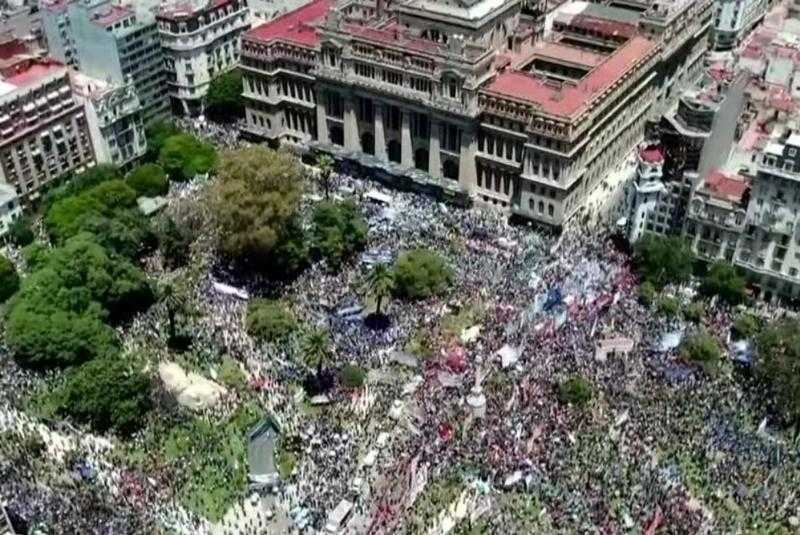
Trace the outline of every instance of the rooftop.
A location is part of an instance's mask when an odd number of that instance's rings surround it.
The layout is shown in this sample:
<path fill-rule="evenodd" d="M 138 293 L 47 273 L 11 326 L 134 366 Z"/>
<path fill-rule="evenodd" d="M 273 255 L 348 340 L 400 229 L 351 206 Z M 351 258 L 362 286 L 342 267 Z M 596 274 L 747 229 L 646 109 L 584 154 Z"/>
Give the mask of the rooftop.
<path fill-rule="evenodd" d="M 37 59 L 31 58 L 16 64 L 11 68 L 1 73 L 0 74 L 0 79 L 3 83 L 17 88 L 32 85 L 47 76 L 58 72 L 65 69 L 63 64 L 52 59 Z"/>
<path fill-rule="evenodd" d="M 558 62 L 579 65 L 586 68 L 594 68 L 604 61 L 608 56 L 604 54 L 593 52 L 589 50 L 552 41 L 539 41 L 534 47 L 532 52 L 525 60 L 525 64 L 528 64 L 535 59 L 541 59 L 554 60 Z"/>
<path fill-rule="evenodd" d="M 639 157 L 644 161 L 648 163 L 654 164 L 659 163 L 663 163 L 664 159 L 664 153 L 662 147 L 655 145 L 649 145 L 639 149 Z"/>
<path fill-rule="evenodd" d="M 103 26 L 110 26 L 134 14 L 133 10 L 125 6 L 111 4 L 99 11 L 93 13 L 92 20 L 97 24 Z"/>
<path fill-rule="evenodd" d="M 570 26 L 592 31 L 605 36 L 617 36 L 629 38 L 637 34 L 640 15 L 634 11 L 612 7 L 605 5 L 586 2 L 567 2 L 555 11 L 555 21 Z"/>
<path fill-rule="evenodd" d="M 743 195 L 750 185 L 749 181 L 737 174 L 733 175 L 728 174 L 716 169 L 711 171 L 704 181 L 700 189 L 703 192 L 714 198 L 734 203 L 738 203 L 742 201 Z"/>
<path fill-rule="evenodd" d="M 177 19 L 187 18 L 199 13 L 216 9 L 230 3 L 233 0 L 174 0 L 163 3 L 158 10 L 158 16 L 162 18 Z"/>
<path fill-rule="evenodd" d="M 534 75 L 516 70 L 508 70 L 500 73 L 484 87 L 483 92 L 537 105 L 544 112 L 555 116 L 572 117 L 585 109 L 593 98 L 602 93 L 651 52 L 656 45 L 644 37 L 636 36 L 629 40 L 601 62 L 584 77 L 575 83 L 566 83 L 560 86 L 546 81 Z"/>
<path fill-rule="evenodd" d="M 314 47 L 319 41 L 316 26 L 324 19 L 328 11 L 333 5 L 333 0 L 314 0 L 296 10 L 289 12 L 271 21 L 256 27 L 247 32 L 246 39 L 267 43 L 275 41 L 285 41 L 308 47 Z"/>

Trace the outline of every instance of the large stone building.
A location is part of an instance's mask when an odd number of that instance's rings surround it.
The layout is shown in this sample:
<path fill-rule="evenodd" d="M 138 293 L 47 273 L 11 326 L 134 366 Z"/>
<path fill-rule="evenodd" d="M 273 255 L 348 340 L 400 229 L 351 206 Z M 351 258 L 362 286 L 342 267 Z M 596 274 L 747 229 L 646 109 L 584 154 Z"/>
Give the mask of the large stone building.
<path fill-rule="evenodd" d="M 144 156 L 147 147 L 142 116 L 142 106 L 133 84 L 115 85 L 77 73 L 72 73 L 71 78 L 76 98 L 84 105 L 87 120 L 97 163 L 110 163 L 121 169 L 130 168 Z"/>
<path fill-rule="evenodd" d="M 404 178 L 409 177 L 446 190 L 458 190 L 477 201 L 503 207 L 510 212 L 558 228 L 579 213 L 591 191 L 600 186 L 607 171 L 640 143 L 646 130 L 700 72 L 712 19 L 712 1 L 629 2 L 618 8 L 602 3 L 568 2 L 546 14 L 543 28 L 537 28 L 530 16 L 522 16 L 520 0 L 480 0 L 476 1 L 402 0 L 386 8 L 382 0 L 315 1 L 246 33 L 242 46 L 248 133 L 260 139 L 309 145 Z"/>
<path fill-rule="evenodd" d="M 51 55 L 57 59 L 72 66 L 88 76 L 120 86 L 132 83 L 142 104 L 144 123 L 166 115 L 169 110 L 169 98 L 164 60 L 155 17 L 146 6 L 146 0 L 128 6 L 115 3 L 110 0 L 42 0 L 42 20 Z"/>
<path fill-rule="evenodd" d="M 238 64 L 241 34 L 250 27 L 248 7 L 246 0 L 172 0 L 160 5 L 156 15 L 161 41 L 164 52 L 173 111 L 178 114 L 197 115 L 203 111 L 203 99 L 213 78 Z"/>
<path fill-rule="evenodd" d="M 94 155 L 87 123 L 83 108 L 74 98 L 67 69 L 63 64 L 50 59 L 41 59 L 19 55 L 0 59 L 0 181 L 14 187 L 18 195 L 26 202 L 34 201 L 40 196 L 40 188 L 52 181 L 83 170 L 94 163 Z"/>

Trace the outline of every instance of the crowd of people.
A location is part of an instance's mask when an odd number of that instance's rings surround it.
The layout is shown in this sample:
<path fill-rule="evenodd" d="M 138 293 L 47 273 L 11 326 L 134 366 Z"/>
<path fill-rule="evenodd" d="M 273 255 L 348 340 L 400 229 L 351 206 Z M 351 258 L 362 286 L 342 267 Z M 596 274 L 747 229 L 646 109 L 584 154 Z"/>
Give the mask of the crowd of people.
<path fill-rule="evenodd" d="M 355 196 L 370 227 L 367 249 L 337 272 L 318 262 L 279 291 L 304 327 L 326 329 L 332 343 L 330 369 L 352 362 L 369 371 L 365 388 L 351 391 L 335 387 L 318 406 L 302 396 L 301 378 L 310 371 L 298 355 L 297 340 L 281 345 L 258 344 L 244 329 L 248 299 L 277 291 L 260 280 L 237 278 L 217 262 L 211 245 L 193 248 L 195 268 L 180 295 L 191 314 L 192 358 L 207 365 L 219 355 L 231 356 L 247 377 L 247 392 L 231 391 L 198 416 L 212 422 L 225 422 L 249 395 L 280 426 L 279 448 L 294 447 L 295 464 L 276 489 L 243 490 L 233 509 L 213 523 L 184 507 L 178 477 L 127 466 L 125 456 L 80 448 L 68 458 L 91 465 L 98 483 L 64 482 L 54 476 L 40 485 L 43 463 L 65 463 L 44 455 L 32 465 L 12 461 L 20 451 L 7 445 L 0 463 L 3 501 L 15 517 L 47 524 L 57 518 L 75 523 L 76 533 L 125 533 L 153 525 L 193 533 L 268 533 L 322 529 L 330 512 L 345 498 L 354 504 L 345 532 L 411 533 L 411 515 L 432 526 L 451 505 L 422 497 L 444 479 L 487 496 L 493 510 L 456 527 L 482 523 L 490 532 L 527 533 L 551 530 L 573 532 L 663 529 L 665 533 L 728 532 L 763 526 L 796 527 L 800 513 L 796 491 L 800 470 L 796 448 L 759 423 L 770 414 L 738 370 L 713 378 L 681 359 L 680 346 L 661 348 L 664 335 L 697 329 L 690 321 L 664 317 L 637 300 L 637 281 L 629 257 L 607 237 L 589 229 L 569 229 L 559 236 L 508 222 L 504 214 L 488 210 L 454 208 L 420 195 L 382 190 L 391 202 L 373 202 L 365 193 L 378 187 L 357 177 L 334 176 L 334 196 Z M 391 262 L 400 252 L 415 248 L 431 249 L 444 257 L 456 276 L 448 293 L 416 303 L 394 299 L 388 304 L 389 327 L 377 330 L 364 323 L 364 312 L 343 314 L 366 302 L 364 279 L 374 262 Z M 127 348 L 148 352 L 156 362 L 174 358 L 165 342 L 168 316 L 161 302 L 119 332 Z M 5 361 L 1 397 L 6 411 L 21 410 L 41 379 Z M 202 184 L 174 186 L 167 211 L 200 219 Z M 592 400 L 586 408 L 567 403 L 559 396 L 559 384 L 579 376 L 590 386 Z M 733 312 L 709 305 L 702 320 L 726 348 Z M 229 465 L 209 445 L 198 443 L 176 471 L 195 463 L 222 471 Z M 531 496 L 538 514 L 517 517 L 502 505 L 510 492 Z M 598 343 L 614 338 L 632 341 L 633 351 L 598 358 Z M 206 125 L 188 125 L 223 145 L 230 132 Z M 465 401 L 477 387 L 486 399 L 480 414 Z M 152 276 L 166 278 L 157 258 L 146 261 Z M 235 286 L 237 293 L 219 291 L 218 282 Z M 689 289 L 671 288 L 673 293 L 686 301 Z M 430 351 L 414 349 L 414 340 L 426 342 Z M 0 432 L 9 433 L 11 426 L 0 417 Z M 203 370 L 216 380 L 213 363 Z M 407 356 L 401 364 L 393 358 L 399 352 Z M 502 352 L 516 357 L 503 361 Z"/>

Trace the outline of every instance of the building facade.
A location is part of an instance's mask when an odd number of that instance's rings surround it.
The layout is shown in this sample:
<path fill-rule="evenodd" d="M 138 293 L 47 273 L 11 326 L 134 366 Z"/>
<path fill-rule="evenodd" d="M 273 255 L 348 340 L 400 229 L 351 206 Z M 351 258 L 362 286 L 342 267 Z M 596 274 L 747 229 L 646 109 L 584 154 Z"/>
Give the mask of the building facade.
<path fill-rule="evenodd" d="M 683 85 L 699 75 L 711 25 L 711 0 L 674 2 L 666 9 L 656 2 L 617 7 L 603 3 L 569 2 L 547 12 L 543 29 L 536 28 L 518 0 L 461 2 L 406 0 L 385 8 L 383 2 L 357 1 L 335 5 L 329 0 L 317 0 L 247 33 L 241 46 L 248 133 L 259 139 L 308 145 L 397 173 L 424 177 L 427 183 L 463 192 L 474 200 L 558 228 L 579 214 L 590 192 L 599 187 L 607 171 L 637 147 L 660 107 L 674 101 Z"/>
<path fill-rule="evenodd" d="M 22 216 L 23 208 L 15 188 L 11 184 L 0 183 L 0 238 L 5 238 L 8 232 L 9 228 L 18 218 Z"/>
<path fill-rule="evenodd" d="M 714 51 L 730 51 L 736 48 L 755 26 L 766 15 L 768 8 L 768 0 L 717 0 L 714 30 Z"/>
<path fill-rule="evenodd" d="M 83 104 L 97 162 L 113 164 L 121 169 L 128 169 L 144 156 L 147 146 L 142 117 L 142 107 L 133 84 L 128 84 L 117 86 L 99 80 L 93 79 L 79 73 L 72 73 L 71 78 L 76 99 Z"/>
<path fill-rule="evenodd" d="M 163 4 L 158 10 L 156 17 L 164 54 L 173 112 L 194 116 L 203 112 L 203 101 L 211 81 L 216 76 L 229 70 L 238 64 L 242 34 L 250 27 L 248 6 L 245 0 L 180 0 Z"/>
<path fill-rule="evenodd" d="M 62 64 L 49 59 L 23 58 L 5 63 L 0 71 L 2 78 L 0 82 L 0 181 L 14 187 L 16 192 L 24 202 L 35 201 L 40 195 L 41 188 L 56 180 L 94 165 L 94 155 L 87 122 L 83 108 L 75 99 L 69 81 L 68 69 Z"/>
<path fill-rule="evenodd" d="M 800 294 L 800 134 L 789 133 L 783 137 L 770 142 L 757 158 L 757 171 L 752 181 L 747 208 L 746 225 L 733 263 L 744 269 L 762 297 L 769 299 L 777 297 L 796 300 Z"/>
<path fill-rule="evenodd" d="M 694 192 L 687 212 L 685 232 L 691 244 L 693 252 L 700 258 L 709 262 L 724 261 L 732 263 L 737 250 L 746 225 L 747 211 L 750 195 L 750 181 L 744 177 L 715 170 L 702 180 Z"/>
<path fill-rule="evenodd" d="M 107 0 L 54 0 L 49 4 L 43 4 L 43 11 L 53 11 L 56 24 L 44 22 L 43 26 L 54 57 L 60 61 L 71 64 L 88 76 L 117 85 L 133 84 L 141 101 L 144 123 L 166 116 L 169 111 L 169 99 L 164 57 L 161 47 L 155 17 L 145 9 L 119 5 Z M 43 15 L 43 22 L 51 17 Z"/>

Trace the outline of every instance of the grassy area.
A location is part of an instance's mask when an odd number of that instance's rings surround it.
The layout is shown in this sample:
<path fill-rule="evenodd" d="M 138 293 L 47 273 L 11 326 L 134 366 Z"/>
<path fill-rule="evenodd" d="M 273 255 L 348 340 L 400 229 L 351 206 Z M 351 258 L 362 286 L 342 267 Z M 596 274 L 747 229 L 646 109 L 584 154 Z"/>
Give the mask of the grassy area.
<path fill-rule="evenodd" d="M 254 401 L 242 405 L 225 421 L 210 421 L 202 417 L 193 417 L 181 422 L 170 420 L 154 420 L 142 436 L 141 447 L 126 452 L 127 460 L 136 463 L 143 463 L 154 456 L 161 462 L 174 469 L 176 486 L 179 490 L 179 498 L 185 507 L 211 521 L 218 521 L 246 488 L 248 464 L 247 457 L 247 432 L 263 417 L 263 412 Z"/>
<path fill-rule="evenodd" d="M 440 321 L 440 330 L 444 336 L 459 337 L 464 330 L 482 321 L 485 315 L 485 308 L 481 302 L 476 302 L 465 305 L 457 312 L 444 315 Z"/>

